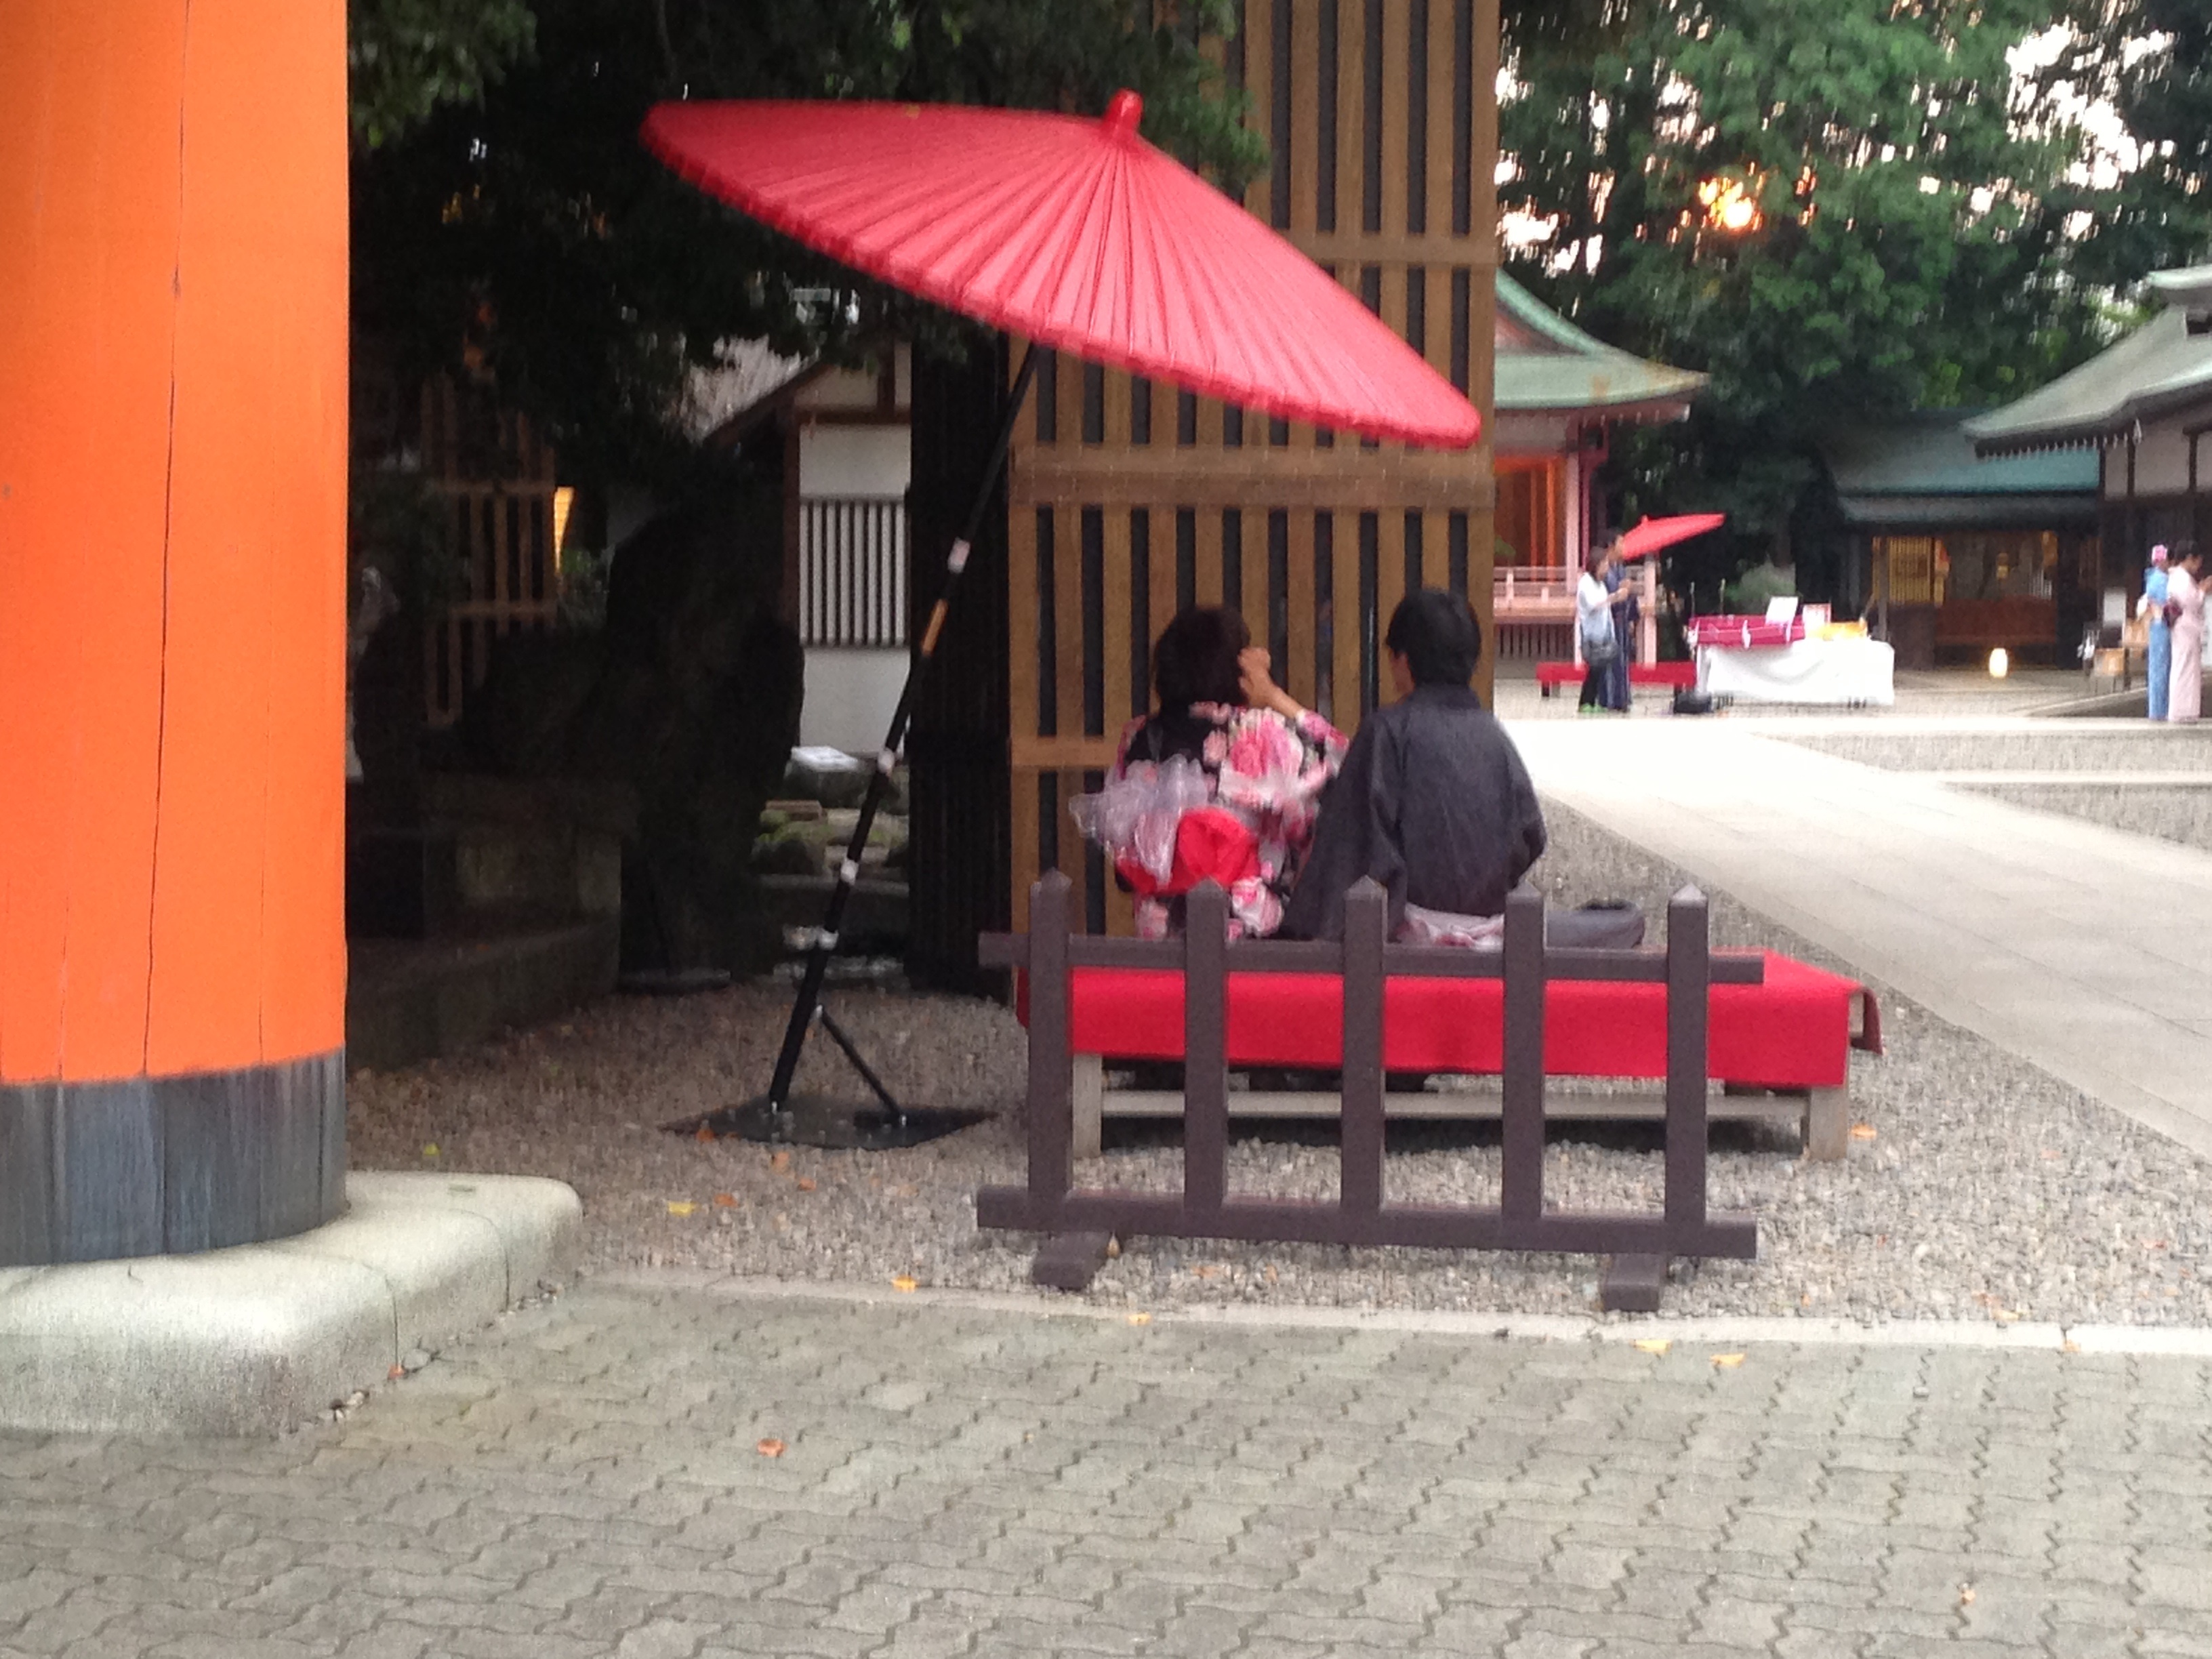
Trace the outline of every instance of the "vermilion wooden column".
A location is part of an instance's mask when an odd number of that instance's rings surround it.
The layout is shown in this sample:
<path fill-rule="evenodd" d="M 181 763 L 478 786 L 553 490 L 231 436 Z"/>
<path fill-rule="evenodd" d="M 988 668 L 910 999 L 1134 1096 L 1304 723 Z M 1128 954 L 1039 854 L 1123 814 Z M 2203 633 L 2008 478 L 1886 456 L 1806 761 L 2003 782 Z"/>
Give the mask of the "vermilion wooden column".
<path fill-rule="evenodd" d="M 0 1265 L 204 1249 L 303 1231 L 343 1205 L 343 705 L 347 368 L 346 71 L 343 0 L 0 0 Z"/>

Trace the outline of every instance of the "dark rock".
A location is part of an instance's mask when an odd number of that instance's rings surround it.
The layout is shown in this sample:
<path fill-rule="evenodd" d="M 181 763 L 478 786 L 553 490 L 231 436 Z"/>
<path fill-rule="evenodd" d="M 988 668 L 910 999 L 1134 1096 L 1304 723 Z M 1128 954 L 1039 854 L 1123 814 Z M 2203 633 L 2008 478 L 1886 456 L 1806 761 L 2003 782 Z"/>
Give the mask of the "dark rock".
<path fill-rule="evenodd" d="M 779 788 L 798 727 L 805 657 L 795 633 L 775 615 L 781 564 L 781 503 L 777 491 L 759 483 L 725 480 L 650 522 L 617 550 L 610 574 L 605 629 L 599 635 L 565 634 L 501 641 L 484 684 L 468 697 L 465 738 L 474 765 L 511 774 L 622 779 L 633 789 L 637 817 L 623 846 L 622 968 L 628 972 L 715 968 L 746 974 L 775 961 L 781 943 L 763 914 L 750 869 L 760 811 Z"/>

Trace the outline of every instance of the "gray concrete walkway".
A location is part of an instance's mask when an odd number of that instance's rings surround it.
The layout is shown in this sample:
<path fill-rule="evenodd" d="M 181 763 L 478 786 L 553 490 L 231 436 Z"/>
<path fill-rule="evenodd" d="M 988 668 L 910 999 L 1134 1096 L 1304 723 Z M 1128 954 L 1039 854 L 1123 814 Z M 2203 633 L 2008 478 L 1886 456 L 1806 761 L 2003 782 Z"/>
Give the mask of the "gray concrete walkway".
<path fill-rule="evenodd" d="M 2015 806 L 1923 776 L 1832 758 L 1780 738 L 1791 731 L 1905 735 L 1918 728 L 1911 721 L 1660 719 L 1516 721 L 1512 732 L 1541 790 L 1816 943 L 1951 1022 L 1976 1031 L 2096 1098 L 2212 1157 L 2212 854 Z M 2093 724 L 1994 720 L 1931 724 L 1929 731 L 2094 734 Z"/>
<path fill-rule="evenodd" d="M 1911 1654 L 2003 1659 L 2212 1655 L 2212 1463 L 2204 1431 L 2212 1370 L 2205 1358 L 1940 1347 L 1547 1342 L 1291 1324 L 1231 1326 L 749 1296 L 657 1281 L 586 1287 L 470 1342 L 331 1427 L 263 1443 L 0 1437 L 0 1655 L 411 1659 L 428 1654 L 647 1659 L 774 1654 L 1029 1659 L 1074 1653 L 1321 1659 L 1500 1655 L 1506 1659 L 1868 1659 Z"/>

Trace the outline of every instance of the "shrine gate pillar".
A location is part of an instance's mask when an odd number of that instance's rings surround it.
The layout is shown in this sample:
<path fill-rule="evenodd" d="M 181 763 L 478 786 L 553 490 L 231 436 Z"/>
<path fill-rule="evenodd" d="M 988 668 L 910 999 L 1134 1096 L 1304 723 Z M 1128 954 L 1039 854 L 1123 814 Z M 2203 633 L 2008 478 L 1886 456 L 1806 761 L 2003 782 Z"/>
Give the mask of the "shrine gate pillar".
<path fill-rule="evenodd" d="M 343 0 L 5 0 L 0 6 L 0 1267 L 188 1251 L 296 1234 L 343 1207 L 343 757 L 348 315 L 346 51 Z"/>

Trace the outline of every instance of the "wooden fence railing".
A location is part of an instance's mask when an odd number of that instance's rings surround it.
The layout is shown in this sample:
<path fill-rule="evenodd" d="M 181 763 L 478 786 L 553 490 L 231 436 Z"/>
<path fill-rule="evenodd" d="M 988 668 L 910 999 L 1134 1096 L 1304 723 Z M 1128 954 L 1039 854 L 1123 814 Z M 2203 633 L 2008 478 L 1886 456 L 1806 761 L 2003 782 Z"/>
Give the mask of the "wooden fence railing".
<path fill-rule="evenodd" d="M 1075 934 L 1070 882 L 1054 871 L 1031 887 L 1029 933 L 986 936 L 985 963 L 1025 969 L 1029 976 L 1028 1183 L 982 1188 L 976 1196 L 978 1225 L 1048 1235 L 1032 1271 L 1036 1282 L 1080 1289 L 1103 1262 L 1107 1237 L 1134 1235 L 1448 1249 L 1511 1249 L 1609 1255 L 1603 1294 L 1608 1308 L 1656 1309 L 1670 1256 L 1754 1258 L 1755 1220 L 1707 1212 L 1707 1042 L 1711 984 L 1762 978 L 1760 961 L 1711 956 L 1705 897 L 1686 887 L 1670 902 L 1664 951 L 1547 948 L 1542 897 L 1525 888 L 1509 897 L 1502 951 L 1403 946 L 1387 942 L 1387 903 L 1381 888 L 1364 879 L 1347 894 L 1344 942 L 1228 941 L 1226 895 L 1209 881 L 1188 897 L 1188 933 L 1181 939 L 1140 941 Z M 1663 1202 L 1659 1213 L 1573 1212 L 1547 1208 L 1543 1190 L 1546 984 L 1556 981 L 1662 981 L 1668 988 Z M 1405 1205 L 1385 1202 L 1383 1025 L 1385 976 L 1503 978 L 1502 1179 L 1496 1206 Z M 1226 1023 L 1229 974 L 1340 974 L 1343 988 L 1340 1195 L 1334 1201 L 1229 1195 Z M 1068 1021 L 1071 970 L 1080 966 L 1180 969 L 1185 977 L 1184 1187 L 1172 1194 L 1074 1187 L 1073 1066 Z"/>

